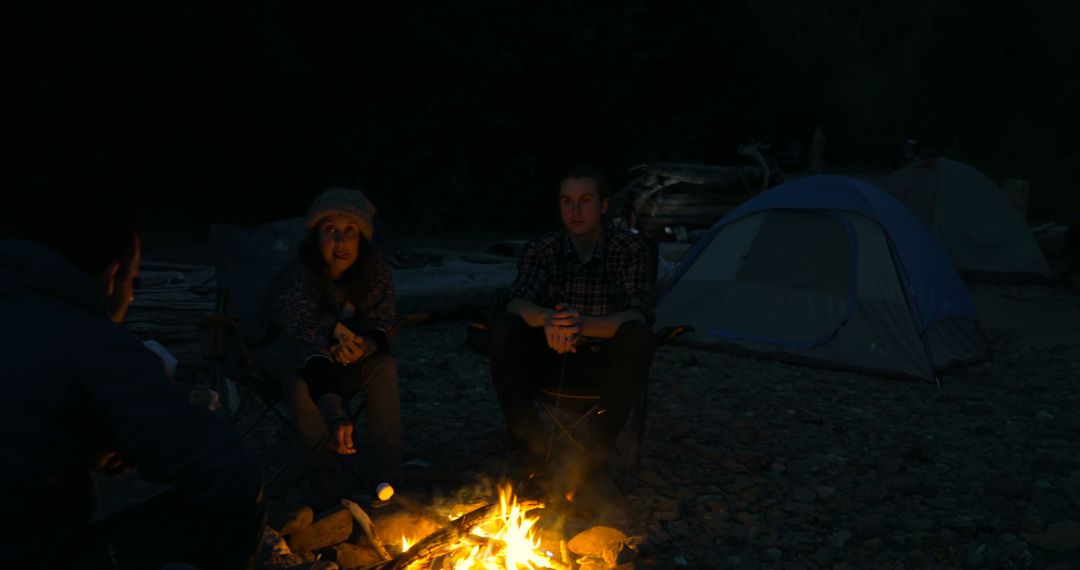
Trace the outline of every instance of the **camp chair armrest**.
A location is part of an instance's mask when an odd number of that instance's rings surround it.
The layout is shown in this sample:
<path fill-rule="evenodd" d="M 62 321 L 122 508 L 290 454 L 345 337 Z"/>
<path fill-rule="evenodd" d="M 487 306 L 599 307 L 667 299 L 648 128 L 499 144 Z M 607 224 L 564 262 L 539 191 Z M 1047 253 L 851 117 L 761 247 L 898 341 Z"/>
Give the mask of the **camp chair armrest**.
<path fill-rule="evenodd" d="M 681 336 L 694 331 L 694 327 L 690 325 L 670 325 L 662 328 L 654 334 L 654 339 L 657 347 L 671 344 Z"/>

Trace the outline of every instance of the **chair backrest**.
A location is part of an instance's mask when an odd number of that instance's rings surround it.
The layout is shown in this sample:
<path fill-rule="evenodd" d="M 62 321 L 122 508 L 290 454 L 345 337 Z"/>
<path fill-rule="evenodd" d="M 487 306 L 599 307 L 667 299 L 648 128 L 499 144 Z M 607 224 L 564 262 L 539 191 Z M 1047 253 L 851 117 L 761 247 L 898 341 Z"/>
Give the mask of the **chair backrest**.
<path fill-rule="evenodd" d="M 241 336 L 246 340 L 250 340 L 261 320 L 260 310 L 263 306 L 267 290 L 273 278 L 284 265 L 295 257 L 305 233 L 300 218 L 259 226 L 244 226 L 220 224 L 209 227 L 213 261 L 216 271 L 218 289 L 227 291 L 228 297 L 226 312 L 238 319 Z"/>

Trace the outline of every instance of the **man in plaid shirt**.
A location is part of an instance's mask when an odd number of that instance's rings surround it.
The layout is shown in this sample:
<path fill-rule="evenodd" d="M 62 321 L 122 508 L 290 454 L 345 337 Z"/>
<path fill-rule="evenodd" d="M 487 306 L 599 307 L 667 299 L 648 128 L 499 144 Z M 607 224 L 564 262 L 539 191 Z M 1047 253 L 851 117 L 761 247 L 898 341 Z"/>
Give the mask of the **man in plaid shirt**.
<path fill-rule="evenodd" d="M 615 437 L 625 423 L 647 378 L 654 346 L 650 327 L 653 317 L 656 262 L 652 250 L 635 235 L 606 227 L 602 218 L 608 207 L 608 189 L 600 172 L 588 166 L 571 167 L 559 186 L 559 206 L 563 228 L 532 241 L 524 252 L 505 312 L 491 321 L 491 366 L 493 381 L 508 425 L 511 450 L 530 454 L 533 458 L 542 457 L 547 445 L 532 399 L 540 386 L 562 386 L 564 392 L 572 392 L 575 386 L 587 386 L 604 394 L 595 415 L 591 420 L 584 469 L 598 469 L 614 446 Z"/>

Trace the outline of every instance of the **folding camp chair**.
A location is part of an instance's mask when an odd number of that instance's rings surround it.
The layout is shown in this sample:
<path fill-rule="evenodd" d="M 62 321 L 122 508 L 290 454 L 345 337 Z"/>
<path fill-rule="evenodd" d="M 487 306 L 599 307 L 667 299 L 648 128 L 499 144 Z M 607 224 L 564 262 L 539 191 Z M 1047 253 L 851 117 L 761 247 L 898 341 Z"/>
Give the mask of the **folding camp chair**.
<path fill-rule="evenodd" d="M 210 227 L 210 240 L 217 279 L 217 298 L 214 315 L 205 317 L 201 323 L 204 342 L 204 357 L 210 362 L 211 384 L 221 395 L 223 408 L 229 419 L 238 425 L 245 420 L 244 414 L 254 398 L 264 403 L 264 411 L 248 424 L 243 433 L 249 431 L 270 413 L 274 414 L 286 425 L 290 424 L 278 407 L 282 397 L 280 383 L 255 364 L 251 351 L 257 338 L 261 310 L 268 286 L 278 271 L 297 254 L 299 242 L 303 237 L 303 228 L 298 224 L 294 226 L 285 225 L 253 227 L 229 225 L 215 225 Z"/>
<path fill-rule="evenodd" d="M 585 451 L 584 446 L 576 433 L 582 428 L 587 429 L 588 420 L 596 415 L 603 396 L 598 387 L 588 386 L 560 386 L 556 377 L 541 383 L 536 398 L 553 425 L 547 448 L 547 460 L 551 458 L 553 449 L 557 441 L 566 440 L 579 451 Z M 633 431 L 634 452 L 627 465 L 629 469 L 635 469 L 639 467 L 643 458 L 648 404 L 648 389 L 651 378 L 644 383 L 627 424 Z M 662 346 L 673 343 L 678 337 L 694 330 L 690 325 L 668 326 L 653 334 L 654 350 Z"/>
<path fill-rule="evenodd" d="M 565 439 L 580 450 L 585 449 L 576 434 L 578 430 L 587 427 L 588 420 L 598 409 L 602 396 L 598 389 L 578 386 L 559 386 L 557 377 L 541 383 L 535 398 L 554 425 L 548 444 L 547 459 L 551 458 L 553 448 L 557 440 Z M 633 469 L 639 466 L 644 454 L 644 444 L 646 428 L 646 414 L 648 406 L 648 382 L 646 382 L 632 412 L 628 425 L 632 428 L 635 445 L 635 454 L 628 466 Z M 466 343 L 478 353 L 487 355 L 490 347 L 488 330 L 493 314 L 490 310 L 484 310 L 466 326 Z M 694 330 L 690 325 L 668 326 L 654 333 L 654 349 L 673 343 L 679 337 Z M 495 306 L 500 306 L 506 295 L 496 294 Z"/>
<path fill-rule="evenodd" d="M 281 408 L 284 404 L 281 379 L 275 376 L 276 371 L 266 369 L 257 363 L 254 352 L 261 348 L 258 344 L 259 326 L 268 286 L 279 270 L 296 256 L 305 232 L 300 219 L 262 226 L 213 225 L 209 230 L 218 289 L 215 315 L 206 316 L 201 323 L 204 341 L 204 355 L 211 367 L 211 387 L 220 393 L 225 414 L 245 435 L 270 415 L 275 416 L 290 432 L 296 428 Z M 293 464 L 298 455 L 298 450 L 267 480 L 267 486 Z M 363 407 L 358 401 L 349 416 L 354 423 Z M 260 404 L 263 410 L 248 417 L 247 412 Z"/>

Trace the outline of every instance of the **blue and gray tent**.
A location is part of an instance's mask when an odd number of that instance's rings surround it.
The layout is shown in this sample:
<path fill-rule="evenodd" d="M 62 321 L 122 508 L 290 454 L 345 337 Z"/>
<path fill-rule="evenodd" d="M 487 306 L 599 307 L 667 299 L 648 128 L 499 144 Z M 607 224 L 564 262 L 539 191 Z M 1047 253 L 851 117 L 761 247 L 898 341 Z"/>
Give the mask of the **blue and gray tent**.
<path fill-rule="evenodd" d="M 821 175 L 802 178 L 774 187 L 738 207 L 722 218 L 693 247 L 661 289 L 656 325 L 691 324 L 697 331 L 681 338 L 688 344 L 746 350 L 801 363 L 929 380 L 949 366 L 983 360 L 989 355 L 972 300 L 954 265 L 936 237 L 901 202 L 870 184 L 840 176 Z"/>

